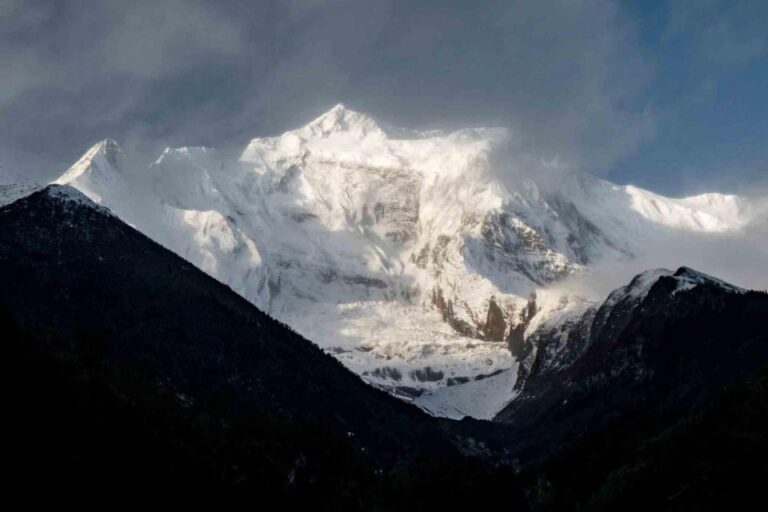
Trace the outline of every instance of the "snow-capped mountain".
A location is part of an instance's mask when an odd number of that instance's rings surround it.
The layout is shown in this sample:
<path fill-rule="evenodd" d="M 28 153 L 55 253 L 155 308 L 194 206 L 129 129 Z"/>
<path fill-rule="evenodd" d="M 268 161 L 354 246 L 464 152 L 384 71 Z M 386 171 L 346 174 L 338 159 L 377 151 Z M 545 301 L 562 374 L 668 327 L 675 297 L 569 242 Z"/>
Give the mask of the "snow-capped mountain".
<path fill-rule="evenodd" d="M 736 196 L 712 194 L 674 200 L 631 186 L 618 186 L 585 174 L 569 174 L 556 181 L 540 179 L 524 169 L 527 160 L 515 158 L 513 134 L 503 129 L 469 129 L 450 133 L 386 130 L 370 118 L 339 105 L 305 126 L 276 137 L 252 139 L 236 162 L 208 148 L 169 148 L 146 169 L 130 165 L 117 144 L 109 139 L 94 146 L 55 183 L 72 185 L 157 241 L 188 260 L 327 350 L 368 382 L 407 397 L 438 415 L 490 418 L 512 398 L 519 367 L 513 355 L 536 330 L 578 317 L 592 305 L 589 300 L 552 289 L 562 279 L 589 273 L 599 262 L 627 260 L 668 239 L 714 237 L 743 231 L 755 215 L 752 203 Z"/>

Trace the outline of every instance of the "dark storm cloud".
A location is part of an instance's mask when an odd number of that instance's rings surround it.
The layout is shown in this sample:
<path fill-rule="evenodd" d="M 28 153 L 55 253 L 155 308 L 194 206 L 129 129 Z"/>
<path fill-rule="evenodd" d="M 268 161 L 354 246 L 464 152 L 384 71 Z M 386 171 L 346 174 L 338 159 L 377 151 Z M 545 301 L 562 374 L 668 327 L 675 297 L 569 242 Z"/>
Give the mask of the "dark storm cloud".
<path fill-rule="evenodd" d="M 510 126 L 532 156 L 601 171 L 632 151 L 653 131 L 653 116 L 642 94 L 651 76 L 631 25 L 614 2 L 606 0 L 462 2 L 448 0 L 429 2 L 319 0 L 245 1 L 60 1 L 0 0 L 0 160 L 29 173 L 52 176 L 99 138 L 114 137 L 128 147 L 149 155 L 166 145 L 207 145 L 234 149 L 252 136 L 273 134 L 303 123 L 339 101 L 392 124 L 427 128 L 487 124 Z"/>

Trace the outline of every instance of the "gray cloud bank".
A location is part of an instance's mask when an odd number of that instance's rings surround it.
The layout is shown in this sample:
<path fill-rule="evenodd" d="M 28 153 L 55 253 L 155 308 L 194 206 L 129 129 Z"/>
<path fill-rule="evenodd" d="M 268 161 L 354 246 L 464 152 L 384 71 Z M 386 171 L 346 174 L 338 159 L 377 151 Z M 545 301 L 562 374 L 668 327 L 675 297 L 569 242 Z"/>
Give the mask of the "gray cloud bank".
<path fill-rule="evenodd" d="M 130 151 L 149 155 L 168 145 L 205 145 L 235 150 L 253 136 L 273 134 L 301 124 L 340 101 L 390 124 L 424 128 L 493 125 L 511 126 L 534 156 L 600 172 L 631 152 L 652 134 L 654 115 L 641 98 L 652 72 L 640 53 L 636 35 L 615 2 L 607 0 L 554 1 L 401 1 L 393 0 L 167 1 L 0 0 L 0 164 L 34 176 L 52 177 L 98 139 L 114 137 Z"/>

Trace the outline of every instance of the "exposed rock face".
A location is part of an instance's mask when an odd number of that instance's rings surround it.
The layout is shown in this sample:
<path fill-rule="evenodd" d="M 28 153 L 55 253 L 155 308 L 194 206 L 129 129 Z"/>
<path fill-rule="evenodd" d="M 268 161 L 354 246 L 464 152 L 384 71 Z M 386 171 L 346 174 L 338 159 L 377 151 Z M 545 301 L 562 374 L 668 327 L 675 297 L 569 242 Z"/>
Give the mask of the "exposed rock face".
<path fill-rule="evenodd" d="M 502 311 L 498 305 L 496 304 L 495 297 L 491 297 L 489 304 L 484 331 L 484 336 L 487 341 L 504 341 L 507 328 Z"/>
<path fill-rule="evenodd" d="M 477 328 L 464 320 L 458 317 L 454 310 L 452 301 L 450 299 L 446 300 L 440 287 L 436 287 L 433 291 L 432 298 L 432 303 L 440 313 L 443 320 L 456 331 L 461 334 L 468 337 L 480 337 Z"/>
<path fill-rule="evenodd" d="M 578 271 L 579 265 L 553 250 L 536 230 L 527 225 L 519 218 L 507 213 L 493 213 L 486 216 L 481 225 L 482 246 L 470 245 L 467 249 L 473 258 L 490 260 L 501 268 L 523 275 L 533 283 L 540 285 L 547 284 Z"/>
<path fill-rule="evenodd" d="M 525 360 L 524 353 L 526 346 L 526 340 L 525 333 L 531 321 L 536 314 L 537 310 L 536 305 L 536 295 L 532 294 L 528 301 L 525 305 L 519 316 L 519 320 L 517 324 L 510 325 L 509 331 L 507 337 L 507 341 L 509 349 L 513 356 L 519 360 Z"/>
<path fill-rule="evenodd" d="M 421 369 L 416 369 L 411 372 L 411 376 L 416 380 L 422 382 L 434 382 L 442 380 L 444 377 L 444 373 L 441 371 L 432 369 L 432 368 L 428 366 Z"/>

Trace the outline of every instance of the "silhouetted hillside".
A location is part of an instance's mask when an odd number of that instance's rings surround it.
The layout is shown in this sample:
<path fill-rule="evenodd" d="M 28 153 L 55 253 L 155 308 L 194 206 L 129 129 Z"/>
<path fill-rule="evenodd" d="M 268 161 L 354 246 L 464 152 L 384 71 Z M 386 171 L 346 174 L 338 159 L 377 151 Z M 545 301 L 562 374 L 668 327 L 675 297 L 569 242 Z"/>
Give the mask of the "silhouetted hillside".
<path fill-rule="evenodd" d="M 6 413 L 14 428 L 14 457 L 10 457 L 17 489 L 30 489 L 29 499 L 114 508 L 159 501 L 171 505 L 271 504 L 312 505 L 313 509 L 399 510 L 404 503 L 458 504 L 465 497 L 488 499 L 502 474 L 493 475 L 459 455 L 433 420 L 419 410 L 369 386 L 310 343 L 262 313 L 228 289 L 67 187 L 50 187 L 0 210 L 0 303 L 7 375 L 13 385 Z"/>

